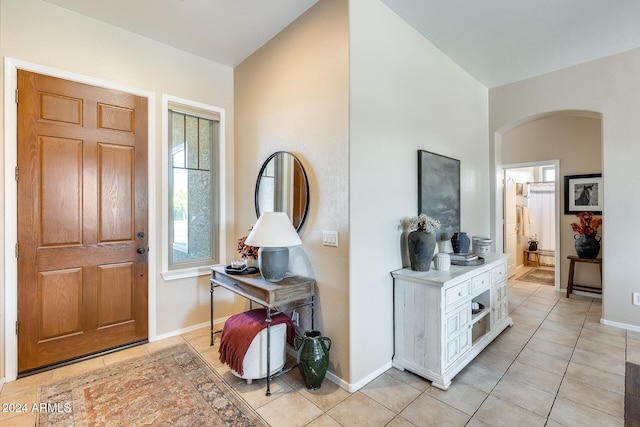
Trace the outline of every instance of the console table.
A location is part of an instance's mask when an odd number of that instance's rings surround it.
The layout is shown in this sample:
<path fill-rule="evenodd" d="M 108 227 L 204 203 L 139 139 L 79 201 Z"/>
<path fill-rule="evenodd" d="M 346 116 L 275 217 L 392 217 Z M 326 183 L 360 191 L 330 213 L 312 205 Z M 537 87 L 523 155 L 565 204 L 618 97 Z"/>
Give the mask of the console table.
<path fill-rule="evenodd" d="M 260 274 L 243 275 L 226 273 L 224 266 L 212 267 L 210 283 L 210 321 L 211 341 L 210 345 L 214 345 L 214 329 L 213 296 L 214 288 L 221 287 L 261 305 L 266 308 L 267 316 L 265 320 L 267 327 L 267 396 L 271 396 L 270 387 L 271 380 L 270 369 L 270 339 L 271 317 L 279 311 L 278 307 L 298 301 L 307 301 L 302 304 L 292 307 L 288 307 L 286 311 L 290 311 L 305 306 L 311 306 L 311 328 L 314 329 L 314 313 L 315 279 L 299 276 L 289 276 L 278 282 L 271 282 L 264 280 Z"/>
<path fill-rule="evenodd" d="M 569 298 L 573 290 L 596 293 L 597 294 L 602 294 L 602 288 L 600 288 L 589 286 L 574 284 L 575 263 L 581 263 L 598 264 L 599 268 L 601 286 L 603 286 L 602 281 L 602 258 L 586 259 L 571 255 L 567 257 L 570 261 L 570 267 L 569 271 L 566 297 Z"/>
<path fill-rule="evenodd" d="M 507 254 L 483 254 L 484 264 L 476 266 L 453 266 L 447 271 L 431 270 L 427 272 L 413 271 L 407 268 L 392 272 L 394 291 L 394 347 L 393 366 L 402 370 L 407 370 L 431 380 L 433 386 L 445 390 L 450 386 L 452 379 L 507 327 L 514 324 L 508 313 L 507 276 Z M 478 303 L 479 307 L 475 309 L 473 303 Z"/>

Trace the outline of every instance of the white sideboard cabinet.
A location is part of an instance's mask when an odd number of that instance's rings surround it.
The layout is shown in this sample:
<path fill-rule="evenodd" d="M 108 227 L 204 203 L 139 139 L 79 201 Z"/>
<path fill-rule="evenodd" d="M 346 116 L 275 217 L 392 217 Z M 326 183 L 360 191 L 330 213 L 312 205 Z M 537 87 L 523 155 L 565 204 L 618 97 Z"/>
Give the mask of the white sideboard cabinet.
<path fill-rule="evenodd" d="M 514 324 L 508 313 L 507 278 L 507 254 L 484 254 L 485 263 L 477 266 L 453 266 L 447 271 L 431 270 L 427 272 L 419 272 L 406 268 L 392 272 L 394 291 L 394 349 L 393 366 L 402 370 L 407 370 L 431 380 L 433 385 L 444 390 L 449 387 L 453 378 L 507 327 Z"/>

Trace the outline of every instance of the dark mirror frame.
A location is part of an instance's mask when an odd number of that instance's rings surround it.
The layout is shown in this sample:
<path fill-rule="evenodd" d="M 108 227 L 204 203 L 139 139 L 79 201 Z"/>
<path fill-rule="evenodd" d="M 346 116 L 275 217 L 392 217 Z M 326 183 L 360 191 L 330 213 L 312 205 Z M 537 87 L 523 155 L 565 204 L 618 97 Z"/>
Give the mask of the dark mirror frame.
<path fill-rule="evenodd" d="M 275 160 L 278 156 L 290 156 L 294 161 L 295 166 L 299 169 L 301 177 L 303 178 L 302 183 L 304 186 L 303 192 L 304 190 L 305 203 L 301 210 L 299 224 L 296 225 L 293 218 L 292 220 L 294 228 L 299 231 L 305 222 L 308 212 L 310 195 L 309 192 L 309 185 L 306 172 L 300 160 L 292 153 L 284 151 L 279 151 L 270 155 L 263 164 L 259 172 L 255 188 L 254 200 L 256 215 L 258 219 L 263 211 L 260 209 L 259 196 L 259 192 L 263 176 L 268 167 L 270 162 Z"/>

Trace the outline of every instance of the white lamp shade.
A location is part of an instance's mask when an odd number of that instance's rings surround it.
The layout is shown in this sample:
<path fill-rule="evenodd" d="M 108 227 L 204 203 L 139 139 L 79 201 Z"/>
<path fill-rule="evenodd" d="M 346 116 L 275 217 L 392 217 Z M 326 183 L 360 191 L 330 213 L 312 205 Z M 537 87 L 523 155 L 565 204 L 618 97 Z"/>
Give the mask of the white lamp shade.
<path fill-rule="evenodd" d="M 282 212 L 263 212 L 246 239 L 245 244 L 258 247 L 288 247 L 301 245 L 302 243 L 290 219 L 286 213 Z"/>

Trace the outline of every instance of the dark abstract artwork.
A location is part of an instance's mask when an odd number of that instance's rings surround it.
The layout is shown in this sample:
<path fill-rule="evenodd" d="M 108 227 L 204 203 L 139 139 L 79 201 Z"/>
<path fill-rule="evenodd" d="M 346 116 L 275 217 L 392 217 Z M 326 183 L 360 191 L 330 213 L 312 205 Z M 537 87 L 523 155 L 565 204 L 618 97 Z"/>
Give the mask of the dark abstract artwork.
<path fill-rule="evenodd" d="M 451 238 L 454 233 L 460 231 L 460 161 L 455 159 L 418 149 L 418 205 L 419 213 L 423 213 L 441 222 L 441 228 L 436 237 L 440 241 L 442 233 L 447 233 L 447 238 Z"/>

